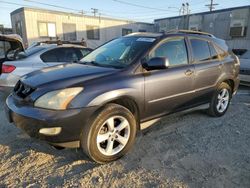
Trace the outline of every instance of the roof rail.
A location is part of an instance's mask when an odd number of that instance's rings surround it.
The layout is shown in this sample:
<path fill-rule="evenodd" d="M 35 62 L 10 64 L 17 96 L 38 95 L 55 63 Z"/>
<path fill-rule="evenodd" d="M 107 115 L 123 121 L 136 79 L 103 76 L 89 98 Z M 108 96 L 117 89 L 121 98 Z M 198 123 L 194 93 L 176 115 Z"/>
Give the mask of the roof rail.
<path fill-rule="evenodd" d="M 37 43 L 42 44 L 40 43 L 50 44 L 54 44 L 58 45 L 69 44 L 74 44 L 79 45 L 86 46 L 86 42 L 84 40 L 80 41 L 73 41 L 59 40 L 47 40 L 45 41 L 40 41 Z"/>
<path fill-rule="evenodd" d="M 204 35 L 215 38 L 215 36 L 209 33 L 197 31 L 189 30 L 171 30 L 164 32 L 168 34 L 173 33 L 180 33 L 193 34 Z"/>

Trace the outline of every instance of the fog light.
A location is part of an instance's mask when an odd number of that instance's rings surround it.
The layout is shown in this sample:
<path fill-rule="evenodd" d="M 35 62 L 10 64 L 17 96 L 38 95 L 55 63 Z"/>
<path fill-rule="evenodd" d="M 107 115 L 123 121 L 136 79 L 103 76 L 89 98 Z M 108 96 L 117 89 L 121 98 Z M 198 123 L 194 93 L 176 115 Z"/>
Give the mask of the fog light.
<path fill-rule="evenodd" d="M 43 128 L 39 130 L 39 133 L 45 135 L 52 136 L 53 135 L 57 135 L 61 132 L 62 128 L 60 127 L 55 127 L 53 128 Z"/>

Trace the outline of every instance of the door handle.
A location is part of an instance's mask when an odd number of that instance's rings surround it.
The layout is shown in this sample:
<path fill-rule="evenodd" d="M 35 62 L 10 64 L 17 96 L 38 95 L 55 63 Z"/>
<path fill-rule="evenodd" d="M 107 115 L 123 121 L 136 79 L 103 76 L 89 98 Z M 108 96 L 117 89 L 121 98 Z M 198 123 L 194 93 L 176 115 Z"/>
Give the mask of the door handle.
<path fill-rule="evenodd" d="M 189 69 L 185 71 L 185 75 L 188 76 L 190 76 L 195 72 Z"/>

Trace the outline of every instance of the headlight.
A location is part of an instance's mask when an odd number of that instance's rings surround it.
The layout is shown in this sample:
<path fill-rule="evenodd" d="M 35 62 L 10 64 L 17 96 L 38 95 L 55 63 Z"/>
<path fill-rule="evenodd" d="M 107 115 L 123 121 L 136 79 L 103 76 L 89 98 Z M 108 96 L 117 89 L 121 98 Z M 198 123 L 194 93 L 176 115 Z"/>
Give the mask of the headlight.
<path fill-rule="evenodd" d="M 49 109 L 60 110 L 65 110 L 70 102 L 73 100 L 76 95 L 80 93 L 83 89 L 82 87 L 77 87 L 73 88 L 70 88 L 49 92 L 40 97 L 36 100 L 34 105 L 37 107 Z"/>

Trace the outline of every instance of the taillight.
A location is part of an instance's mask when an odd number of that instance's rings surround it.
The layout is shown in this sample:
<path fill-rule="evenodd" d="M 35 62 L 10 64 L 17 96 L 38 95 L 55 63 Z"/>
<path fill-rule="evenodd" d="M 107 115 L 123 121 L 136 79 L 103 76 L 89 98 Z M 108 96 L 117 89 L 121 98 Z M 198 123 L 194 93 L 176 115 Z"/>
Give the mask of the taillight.
<path fill-rule="evenodd" d="M 13 72 L 16 68 L 15 66 L 11 65 L 7 65 L 3 64 L 2 67 L 2 73 L 9 73 Z"/>

